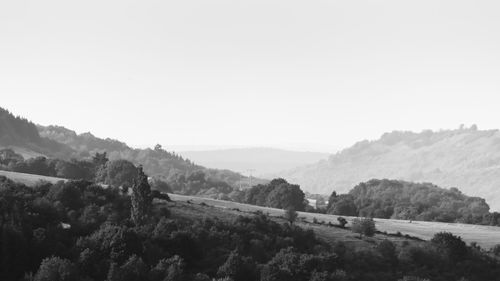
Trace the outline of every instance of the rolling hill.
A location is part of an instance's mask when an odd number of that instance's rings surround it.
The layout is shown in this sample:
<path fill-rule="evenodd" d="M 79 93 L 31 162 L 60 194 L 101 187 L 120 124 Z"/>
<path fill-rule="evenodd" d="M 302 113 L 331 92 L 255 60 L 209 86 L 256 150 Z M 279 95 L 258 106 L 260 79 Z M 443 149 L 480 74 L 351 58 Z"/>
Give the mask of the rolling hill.
<path fill-rule="evenodd" d="M 66 159 L 72 156 L 74 152 L 70 147 L 53 140 L 40 136 L 36 125 L 30 121 L 24 118 L 18 116 L 14 116 L 11 112 L 0 107 L 0 148 L 13 148 L 25 157 L 34 157 L 44 155 L 49 155 L 54 157 Z"/>
<path fill-rule="evenodd" d="M 260 177 L 269 178 L 269 175 L 282 171 L 309 164 L 313 164 L 320 160 L 328 158 L 328 153 L 310 152 L 306 152 L 292 151 L 279 149 L 262 147 L 254 147 L 252 148 L 244 148 L 226 149 L 199 151 L 181 151 L 179 154 L 200 164 L 207 167 L 219 169 L 227 169 L 243 173 L 248 173 L 252 171 L 253 175 Z"/>
<path fill-rule="evenodd" d="M 250 182 L 248 178 L 238 173 L 229 170 L 209 169 L 195 163 L 175 153 L 166 151 L 159 144 L 154 148 L 139 149 L 133 148 L 120 141 L 108 138 L 99 138 L 89 133 L 78 134 L 70 129 L 58 126 L 41 126 L 21 117 L 17 117 L 7 110 L 0 108 L 0 148 L 11 148 L 25 158 L 31 158 L 39 156 L 44 156 L 49 158 L 72 159 L 88 159 L 97 152 L 107 152 L 107 156 L 111 160 L 125 159 L 137 165 L 142 165 L 148 175 L 162 179 L 168 182 L 178 181 L 179 177 L 189 178 L 190 174 L 200 179 L 200 176 L 210 189 L 210 185 L 223 182 L 233 187 L 245 187 Z M 253 178 L 252 183 L 262 183 L 266 181 Z"/>
<path fill-rule="evenodd" d="M 384 134 L 380 139 L 372 141 L 362 141 L 329 157 L 315 164 L 304 166 L 276 174 L 283 177 L 289 181 L 300 184 L 304 190 L 314 193 L 329 194 L 334 190 L 340 193 L 345 193 L 357 184 L 375 178 L 383 178 L 396 179 L 417 182 L 430 182 L 443 187 L 457 187 L 467 195 L 484 197 L 493 210 L 500 210 L 500 130 L 478 130 L 475 125 L 470 128 L 462 128 L 454 130 L 431 131 L 427 130 L 420 133 L 396 131 Z"/>

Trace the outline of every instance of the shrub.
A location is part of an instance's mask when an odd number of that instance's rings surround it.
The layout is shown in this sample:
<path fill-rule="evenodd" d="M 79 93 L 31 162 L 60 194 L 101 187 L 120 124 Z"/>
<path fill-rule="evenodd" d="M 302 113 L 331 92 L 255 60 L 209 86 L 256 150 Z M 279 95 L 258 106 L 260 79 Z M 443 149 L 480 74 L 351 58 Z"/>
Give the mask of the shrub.
<path fill-rule="evenodd" d="M 467 253 L 467 247 L 464 241 L 458 236 L 453 235 L 452 233 L 446 232 L 441 232 L 434 235 L 434 236 L 430 241 L 435 244 L 440 248 L 446 251 L 448 257 L 452 260 L 460 260 L 464 258 Z"/>
<path fill-rule="evenodd" d="M 338 221 L 340 226 L 343 228 L 344 228 L 347 223 L 348 223 L 346 219 L 342 217 L 338 217 L 337 220 Z"/>
<path fill-rule="evenodd" d="M 360 234 L 360 238 L 364 235 L 370 237 L 374 236 L 376 229 L 374 220 L 370 218 L 363 218 L 361 219 L 357 218 L 352 221 L 352 225 L 351 230 L 355 233 L 356 233 Z"/>

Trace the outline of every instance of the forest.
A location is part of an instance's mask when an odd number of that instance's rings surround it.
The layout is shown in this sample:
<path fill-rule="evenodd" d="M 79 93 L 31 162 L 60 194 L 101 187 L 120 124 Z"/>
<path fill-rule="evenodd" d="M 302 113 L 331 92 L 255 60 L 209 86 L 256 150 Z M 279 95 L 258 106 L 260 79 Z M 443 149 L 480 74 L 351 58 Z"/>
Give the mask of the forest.
<path fill-rule="evenodd" d="M 16 172 L 33 174 L 77 180 L 87 180 L 127 187 L 131 185 L 136 172 L 136 167 L 132 162 L 123 159 L 115 160 L 109 160 L 106 152 L 101 153 L 97 152 L 91 157 L 87 159 L 79 160 L 73 159 L 65 160 L 41 156 L 25 159 L 21 155 L 16 153 L 11 149 L 0 149 L 0 170 L 4 170 Z M 217 174 L 219 170 L 211 170 L 211 173 L 207 174 L 207 170 L 200 169 L 184 173 L 180 172 L 168 178 L 158 176 L 152 178 L 152 183 L 160 190 L 164 192 L 173 192 L 186 195 L 197 195 L 215 198 L 228 199 L 227 195 L 235 189 L 224 180 L 218 180 L 223 174 Z"/>
<path fill-rule="evenodd" d="M 380 218 L 445 222 L 456 222 L 473 224 L 500 225 L 500 214 L 496 212 L 490 213 L 490 208 L 483 198 L 475 197 L 470 197 L 463 194 L 456 188 L 444 189 L 429 183 L 415 183 L 403 181 L 383 179 L 383 180 L 374 179 L 356 186 L 348 193 L 339 195 L 335 192 L 330 196 L 326 212 L 331 214 L 351 216 L 358 216 Z"/>

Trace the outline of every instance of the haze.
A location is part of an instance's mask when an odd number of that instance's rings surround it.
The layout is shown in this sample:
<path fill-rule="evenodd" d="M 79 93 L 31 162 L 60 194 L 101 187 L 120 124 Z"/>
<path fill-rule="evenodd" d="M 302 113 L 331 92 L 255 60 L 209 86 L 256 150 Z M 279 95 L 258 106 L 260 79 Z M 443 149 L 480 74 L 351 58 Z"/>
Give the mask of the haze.
<path fill-rule="evenodd" d="M 481 128 L 500 128 L 499 92 L 500 88 L 500 1 L 262 1 L 219 0 L 211 1 L 122 1 L 0 1 L 0 105 L 44 125 L 57 124 L 82 132 L 90 131 L 98 136 L 116 138 L 138 146 L 162 144 L 167 148 L 174 145 L 205 146 L 271 146 L 304 150 L 333 151 L 363 139 L 373 139 L 388 131 L 455 128 L 462 124 L 476 124 Z"/>

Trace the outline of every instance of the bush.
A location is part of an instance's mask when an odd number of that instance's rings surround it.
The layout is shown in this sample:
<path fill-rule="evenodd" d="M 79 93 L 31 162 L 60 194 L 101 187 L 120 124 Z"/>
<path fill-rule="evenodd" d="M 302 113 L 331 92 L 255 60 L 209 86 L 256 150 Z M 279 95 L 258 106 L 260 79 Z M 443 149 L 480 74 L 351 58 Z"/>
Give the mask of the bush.
<path fill-rule="evenodd" d="M 360 235 L 360 239 L 363 235 L 365 236 L 372 237 L 376 233 L 376 229 L 374 220 L 371 218 L 363 218 L 361 219 L 357 218 L 352 221 L 352 225 L 351 230 L 355 233 L 361 234 Z"/>
<path fill-rule="evenodd" d="M 465 242 L 460 237 L 456 236 L 451 233 L 447 232 L 442 232 L 435 234 L 430 241 L 446 252 L 449 258 L 454 261 L 463 259 L 467 253 L 467 247 Z"/>
<path fill-rule="evenodd" d="M 346 219 L 342 217 L 338 217 L 337 220 L 338 221 L 340 226 L 343 228 L 344 228 L 347 223 L 348 223 Z"/>

